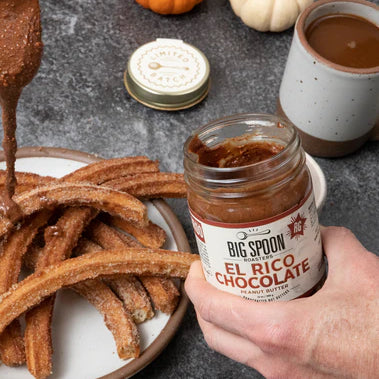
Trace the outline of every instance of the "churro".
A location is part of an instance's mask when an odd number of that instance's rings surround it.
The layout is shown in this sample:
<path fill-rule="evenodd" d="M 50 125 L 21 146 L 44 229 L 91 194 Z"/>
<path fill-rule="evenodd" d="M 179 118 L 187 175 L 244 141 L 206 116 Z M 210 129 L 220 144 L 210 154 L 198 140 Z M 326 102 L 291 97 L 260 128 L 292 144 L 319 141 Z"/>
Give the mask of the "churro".
<path fill-rule="evenodd" d="M 24 338 L 26 358 L 27 366 L 29 371 L 35 378 L 40 379 L 48 377 L 52 372 L 52 365 L 51 358 L 53 351 L 51 340 L 51 327 L 52 313 L 51 309 L 53 308 L 55 299 L 55 293 L 52 296 L 45 299 L 35 308 L 28 311 L 25 316 L 26 325 L 27 325 Z M 46 332 L 46 326 L 48 329 Z"/>
<path fill-rule="evenodd" d="M 77 182 L 86 182 L 94 184 L 100 184 L 113 179 L 139 173 L 149 173 L 158 172 L 159 170 L 157 161 L 152 161 L 144 156 L 137 156 L 135 157 L 131 157 L 119 158 L 104 160 L 88 165 L 73 172 L 65 176 L 62 180 L 68 183 Z"/>
<path fill-rule="evenodd" d="M 144 288 L 138 279 L 132 276 L 106 280 L 110 286 L 123 302 L 126 309 L 132 316 L 135 323 L 140 323 L 153 317 L 154 313 L 148 296 Z M 85 235 L 104 249 L 112 249 L 128 247 L 141 247 L 136 241 L 120 232 L 97 220 L 94 220 L 89 227 Z"/>
<path fill-rule="evenodd" d="M 35 267 L 36 272 L 50 265 L 61 261 L 71 256 L 71 253 L 81 235 L 82 231 L 92 218 L 96 216 L 97 212 L 91 208 L 85 207 L 80 208 L 70 208 L 66 209 L 55 225 L 47 227 L 44 234 L 45 238 L 45 245 L 41 253 L 38 257 Z M 54 297 L 44 300 L 41 304 L 26 314 L 26 326 L 24 335 L 26 355 L 26 360 L 29 371 L 37 378 L 46 378 L 52 371 L 52 359 L 51 322 L 54 303 Z"/>
<path fill-rule="evenodd" d="M 111 279 L 107 280 L 107 285 L 110 281 L 115 283 L 115 288 L 110 289 L 101 279 L 87 280 L 70 287 L 72 289 L 85 298 L 103 315 L 106 325 L 113 335 L 117 347 L 118 353 L 121 359 L 126 359 L 138 356 L 138 336 L 135 335 L 136 327 L 132 324 L 138 320 L 144 321 L 154 315 L 148 297 L 146 301 L 148 305 L 146 309 L 135 304 L 135 314 L 130 315 L 124 303 L 129 293 L 129 289 L 127 285 L 123 283 L 124 277 L 121 276 L 116 279 Z M 78 256 L 103 250 L 101 247 L 92 241 L 82 237 L 77 244 L 73 251 L 73 256 Z M 51 359 L 46 360 L 45 354 L 39 359 L 35 356 L 30 362 L 35 365 L 33 376 L 51 371 Z M 28 268 L 33 269 L 37 263 L 38 257 L 42 254 L 43 249 L 36 245 L 32 245 L 26 256 L 28 260 Z M 36 329 L 40 329 L 38 323 Z M 48 339 L 46 344 L 50 346 Z M 36 351 L 34 348 L 29 351 Z M 50 370 L 45 368 L 50 366 Z M 39 340 L 40 333 L 37 337 Z M 124 278 L 129 279 L 129 276 Z"/>
<path fill-rule="evenodd" d="M 17 186 L 16 184 L 15 193 L 17 194 L 36 187 L 39 186 L 45 185 L 52 182 L 56 180 L 55 178 L 48 176 L 41 176 L 37 174 L 25 172 L 16 172 Z M 0 169 L 0 191 L 4 190 L 6 183 L 6 171 Z"/>
<path fill-rule="evenodd" d="M 13 284 L 17 283 L 21 267 L 22 258 L 40 228 L 46 224 L 51 215 L 50 211 L 43 211 L 24 223 L 23 230 L 19 229 L 16 229 L 11 233 L 7 237 L 3 244 L 0 256 L 0 293 L 6 292 Z M 26 230 L 29 233 L 25 233 Z"/>
<path fill-rule="evenodd" d="M 19 366 L 25 363 L 26 359 L 25 354 L 24 341 L 21 330 L 21 326 L 19 320 L 15 318 L 12 323 L 5 328 L 4 332 L 0 335 L 1 355 L 1 359 L 4 364 L 8 366 Z"/>
<path fill-rule="evenodd" d="M 46 224 L 51 215 L 49 211 L 43 211 L 27 221 L 24 225 L 23 229 L 16 230 L 11 233 L 3 244 L 2 251 L 0 255 L 0 292 L 1 294 L 9 290 L 13 284 L 17 283 L 21 267 L 22 258 L 40 228 Z M 18 321 L 14 321 L 0 336 L 0 346 L 1 358 L 4 364 L 12 366 L 23 364 L 25 361 L 24 344 Z"/>
<path fill-rule="evenodd" d="M 17 282 L 20 271 L 22 258 L 30 246 L 32 241 L 38 230 L 46 224 L 52 213 L 48 209 L 34 215 L 18 229 L 17 229 L 6 238 L 3 243 L 3 252 L 0 257 L 0 266 L 2 269 L 0 272 L 0 293 L 7 291 L 13 284 Z M 24 342 L 19 321 L 16 320 L 8 326 L 0 336 L 0 353 L 2 362 L 6 365 L 11 366 L 16 366 L 24 364 L 26 360 Z M 17 194 L 51 182 L 56 179 L 48 176 L 44 177 L 36 174 L 24 172 L 16 172 L 17 184 L 15 193 Z M 5 186 L 6 178 L 6 172 L 0 169 L 0 188 Z"/>
<path fill-rule="evenodd" d="M 122 276 L 114 279 L 110 278 L 105 280 L 106 284 L 111 288 L 122 301 L 125 308 L 132 317 L 134 322 L 138 324 L 150 319 L 154 316 L 154 312 L 148 296 L 145 289 L 137 278 L 133 276 Z"/>
<path fill-rule="evenodd" d="M 93 206 L 100 208 L 103 207 L 118 213 L 123 210 L 125 216 L 133 215 L 132 219 L 136 217 L 145 223 L 146 215 L 146 211 L 144 206 L 132 197 L 115 191 L 112 193 L 105 189 L 93 186 L 83 185 L 77 185 L 71 184 L 69 185 L 52 185 L 39 188 L 31 191 L 25 192 L 16 197 L 18 203 L 24 215 L 30 214 L 41 209 L 43 205 L 64 204 L 80 201 L 85 204 L 93 202 Z M 18 353 L 22 349 L 14 349 L 15 362 L 22 362 L 23 358 Z M 0 225 L 6 226 L 5 230 L 13 226 L 4 218 L 0 220 Z M 8 338 L 9 334 L 2 339 L 4 344 L 10 345 L 12 338 Z M 9 360 L 10 354 L 4 354 L 5 361 Z M 31 235 L 27 230 L 25 235 Z M 41 355 L 37 354 L 38 360 Z M 15 343 L 20 344 L 15 339 Z M 44 340 L 49 339 L 45 336 Z M 24 231 L 20 231 L 21 235 Z M 13 330 L 12 335 L 15 334 Z"/>
<path fill-rule="evenodd" d="M 24 217 L 41 210 L 54 208 L 60 205 L 83 206 L 83 205 L 90 206 L 121 217 L 142 225 L 147 223 L 146 207 L 134 197 L 129 194 L 103 187 L 87 184 L 65 183 L 48 185 L 24 192 L 14 197 L 15 202 L 17 203 Z M 12 229 L 13 223 L 8 219 L 3 216 L 0 220 L 0 236 L 2 236 Z"/>
<path fill-rule="evenodd" d="M 50 323 L 54 300 L 51 301 L 33 310 L 30 317 L 28 315 L 25 337 L 28 341 L 26 344 L 26 353 L 29 370 L 37 377 L 46 377 L 51 370 L 52 364 L 51 354 L 52 352 L 51 332 Z M 113 179 L 120 176 L 134 174 L 137 172 L 153 172 L 158 170 L 158 163 L 152 161 L 145 157 L 130 157 L 98 162 L 84 167 L 71 174 L 65 176 L 60 180 L 68 183 L 78 181 L 87 182 L 93 184 L 100 184 L 104 181 Z M 147 299 L 147 294 L 143 298 L 141 294 L 143 289 L 141 285 L 137 287 L 136 279 L 129 281 L 128 289 L 132 290 L 134 285 L 134 296 L 130 297 L 135 300 L 133 303 L 133 309 L 129 309 L 132 314 L 141 315 L 143 310 L 149 306 L 151 310 L 150 303 L 145 304 L 144 308 L 136 308 L 134 304 L 138 306 L 142 303 L 142 299 Z M 59 220 L 60 225 L 59 228 L 65 229 L 66 226 L 70 231 L 70 225 L 90 221 L 90 218 L 86 218 L 85 214 L 81 214 L 79 209 L 78 210 L 66 211 L 67 215 Z M 63 260 L 67 253 L 65 247 L 47 243 L 47 246 L 52 246 L 54 251 L 60 254 L 59 260 Z M 70 238 L 70 233 L 66 233 L 64 240 L 69 244 L 71 240 L 76 242 L 83 228 L 80 225 L 74 232 L 76 238 Z M 48 263 L 55 263 L 54 259 L 50 259 Z M 45 342 L 43 346 L 39 343 L 42 339 Z M 38 320 L 38 324 L 33 322 L 33 318 Z M 45 254 L 44 257 L 51 257 L 51 254 Z M 124 280 L 124 284 L 128 284 L 128 280 Z M 33 354 L 34 351 L 38 351 L 38 354 Z M 68 251 L 71 253 L 72 245 Z M 118 283 L 117 288 L 122 287 Z M 89 286 L 86 292 L 90 292 Z"/>
<path fill-rule="evenodd" d="M 117 247 L 116 252 L 125 251 L 125 246 L 133 246 L 135 250 L 130 258 L 133 262 L 138 251 L 143 254 L 150 253 L 150 250 L 139 247 L 141 243 L 148 247 L 161 247 L 166 237 L 164 230 L 147 220 L 146 209 L 131 193 L 143 198 L 168 197 L 184 197 L 183 176 L 176 174 L 164 174 L 158 172 L 158 162 L 152 161 L 145 157 L 131 157 L 98 162 L 84 167 L 58 180 L 50 177 L 41 177 L 35 174 L 17 173 L 19 181 L 14 199 L 19 206 L 25 218 L 43 209 L 51 215 L 53 209 L 61 205 L 82 208 L 68 208 L 54 226 L 47 227 L 45 234 L 45 245 L 43 249 L 34 246 L 33 253 L 28 255 L 29 263 L 36 267 L 37 272 L 27 279 L 35 277 L 49 271 L 58 260 L 69 258 L 85 224 L 101 210 L 109 213 L 108 218 L 111 222 L 113 217 L 117 219 L 114 224 L 135 238 L 129 236 L 95 220 L 85 233 L 98 244 L 82 239 L 76 250 L 80 254 L 92 255 L 94 250 Z M 107 326 L 113 332 L 119 355 L 125 358 L 138 356 L 139 346 L 134 334 L 135 324 L 153 317 L 154 313 L 145 288 L 147 288 L 156 308 L 168 313 L 172 312 L 177 304 L 179 293 L 172 280 L 164 277 L 151 277 L 149 270 L 142 272 L 143 287 L 139 280 L 131 275 L 125 276 L 110 275 L 104 278 L 105 282 L 92 279 L 74 285 L 73 289 L 88 299 L 103 315 Z M 26 318 L 27 323 L 25 341 L 29 371 L 37 378 L 43 378 L 51 374 L 51 357 L 52 351 L 50 328 L 54 297 L 47 297 L 41 286 L 39 296 L 44 299 L 39 306 L 28 311 Z M 20 364 L 25 357 L 19 326 L 15 320 L 0 337 L 0 352 L 2 341 L 19 349 L 12 355 L 21 355 Z M 0 237 L 13 228 L 9 220 L 2 216 L 0 220 Z M 30 244 L 35 234 L 31 233 L 23 224 L 19 233 Z M 65 238 L 59 238 L 60 233 L 67 234 Z M 2 184 L 2 174 L 0 170 L 0 188 Z M 20 255 L 20 260 L 26 249 L 27 245 Z M 109 301 L 109 307 L 101 306 Z M 110 254 L 104 249 L 101 254 Z M 160 255 L 165 250 L 157 250 Z M 3 299 L 8 299 L 8 295 L 4 295 Z M 90 279 L 94 274 L 88 273 Z M 0 302 L 0 318 L 2 304 Z M 47 224 L 47 219 L 41 225 Z M 83 225 L 76 224 L 81 221 Z M 39 281 L 35 279 L 38 287 Z"/>
<path fill-rule="evenodd" d="M 160 311 L 167 314 L 172 314 L 175 310 L 177 306 L 179 300 L 180 294 L 178 288 L 172 280 L 168 278 L 163 278 L 152 276 L 140 276 L 139 278 L 144 286 L 148 292 L 153 303 L 155 308 Z"/>
<path fill-rule="evenodd" d="M 142 247 L 137 241 L 130 237 L 124 234 L 109 226 L 97 219 L 96 219 L 91 222 L 85 233 L 86 237 L 91 240 L 100 246 L 104 249 L 110 249 L 123 248 L 126 244 L 128 248 L 129 247 Z"/>
<path fill-rule="evenodd" d="M 186 197 L 186 188 L 183 174 L 158 172 L 156 173 L 143 173 L 131 176 L 132 177 L 121 177 L 104 183 L 104 185 L 117 190 L 127 192 L 136 197 L 141 198 L 182 198 Z"/>
<path fill-rule="evenodd" d="M 135 323 L 141 323 L 146 320 L 150 319 L 154 316 L 154 312 L 147 294 L 141 283 L 135 278 L 129 275 L 130 276 L 119 276 L 113 279 L 111 278 L 105 279 L 106 283 L 121 300 L 125 308 L 132 317 Z M 75 256 L 99 251 L 103 250 L 101 246 L 86 238 L 82 237 L 74 251 Z M 136 290 L 139 296 L 134 296 Z"/>
<path fill-rule="evenodd" d="M 73 249 L 76 245 L 84 229 L 97 214 L 97 211 L 91 208 L 85 207 L 79 207 L 77 208 L 69 208 L 65 209 L 63 214 L 54 225 L 47 227 L 44 232 L 44 237 L 45 245 L 42 253 L 39 257 L 35 270 L 37 271 L 50 265 L 61 261 L 70 257 Z M 75 218 L 71 217 L 75 214 Z"/>
<path fill-rule="evenodd" d="M 73 285 L 84 280 L 105 276 L 119 274 L 124 274 L 142 276 L 152 276 L 175 277 L 184 279 L 187 275 L 192 262 L 200 258 L 194 254 L 157 249 L 133 248 L 119 250 L 107 250 L 83 255 L 79 257 L 69 259 L 36 272 L 14 286 L 6 293 L 0 296 L 0 332 L 16 318 L 26 311 L 54 293 L 60 288 Z"/>
<path fill-rule="evenodd" d="M 135 358 L 139 356 L 140 351 L 138 330 L 132 318 L 124 308 L 122 303 L 107 285 L 106 285 L 100 280 L 94 279 L 96 280 L 87 280 L 79 283 L 71 287 L 71 288 L 85 298 L 103 315 L 106 326 L 112 333 L 117 347 L 117 351 L 120 358 L 123 359 Z"/>
<path fill-rule="evenodd" d="M 170 279 L 164 278 L 144 276 L 145 277 L 140 277 L 141 282 L 148 292 L 152 301 L 154 304 L 155 308 L 165 313 L 170 314 L 176 309 L 180 294 L 175 284 Z M 96 237 L 95 242 L 96 242 L 105 249 L 119 249 L 136 246 L 134 240 L 132 246 L 130 244 L 130 238 L 116 231 L 112 233 L 97 233 L 97 236 L 91 234 L 91 237 Z M 93 223 L 98 225 L 98 230 L 101 225 L 96 219 Z M 105 225 L 102 229 L 104 229 Z"/>
<path fill-rule="evenodd" d="M 16 124 L 16 106 L 22 90 L 31 80 L 37 71 L 40 64 L 43 45 L 41 41 L 40 11 L 38 0 L 2 2 L 1 11 L 3 48 L 0 52 L 2 75 L 0 96 L 2 108 L 4 136 L 3 144 L 7 169 L 6 174 L 0 173 L 0 186 L 5 188 L 1 202 L 0 231 L 3 253 L 0 257 L 0 294 L 5 291 L 0 297 L 0 350 L 4 363 L 20 363 L 25 359 L 19 325 L 15 318 L 26 311 L 25 343 L 28 368 L 36 378 L 46 378 L 51 372 L 51 347 L 50 324 L 56 289 L 72 285 L 74 290 L 87 298 L 104 316 L 106 325 L 113 332 L 120 358 L 136 357 L 140 353 L 137 329 L 120 301 L 101 279 L 91 279 L 102 275 L 111 275 L 120 273 L 149 275 L 153 274 L 183 276 L 187 273 L 190 263 L 196 258 L 184 253 L 169 253 L 163 250 L 141 252 L 139 247 L 134 249 L 88 253 L 82 257 L 68 259 L 84 228 L 99 211 L 104 211 L 141 226 L 147 225 L 146 208 L 135 198 L 119 191 L 99 186 L 105 182 L 143 172 L 158 173 L 158 163 L 143 157 L 122 158 L 99 162 L 79 170 L 58 180 L 52 178 L 23 173 L 17 174 L 18 183 L 16 187 L 15 163 L 17 144 L 15 136 Z M 22 257 L 41 227 L 46 225 L 57 206 L 71 206 L 83 208 L 67 208 L 53 226 L 45 228 L 44 243 L 34 250 L 31 262 L 35 267 L 35 273 L 18 284 L 14 284 L 18 279 Z M 155 184 L 144 179 L 134 179 L 134 186 L 128 188 L 146 196 L 179 197 L 178 182 L 158 176 Z M 133 245 L 132 240 L 128 236 L 118 235 L 125 245 Z M 143 255 L 149 253 L 148 259 Z"/>
<path fill-rule="evenodd" d="M 137 278 L 131 276 L 107 280 L 107 282 L 120 298 L 123 300 L 125 308 L 130 312 L 135 322 L 140 323 L 150 318 L 154 315 L 149 298 L 145 290 Z M 94 220 L 89 227 L 86 234 L 89 238 L 100 246 L 105 249 L 112 249 L 128 247 L 140 247 L 140 244 L 131 238 L 120 232 L 97 220 Z"/>
<path fill-rule="evenodd" d="M 120 218 L 116 216 L 113 216 L 106 214 L 101 215 L 101 219 L 105 222 L 112 225 L 125 232 L 131 235 L 136 239 L 144 246 L 150 248 L 161 248 L 164 244 L 167 238 L 166 233 L 163 229 L 149 220 L 148 225 L 143 227 L 141 227 L 134 223 L 129 222 Z"/>

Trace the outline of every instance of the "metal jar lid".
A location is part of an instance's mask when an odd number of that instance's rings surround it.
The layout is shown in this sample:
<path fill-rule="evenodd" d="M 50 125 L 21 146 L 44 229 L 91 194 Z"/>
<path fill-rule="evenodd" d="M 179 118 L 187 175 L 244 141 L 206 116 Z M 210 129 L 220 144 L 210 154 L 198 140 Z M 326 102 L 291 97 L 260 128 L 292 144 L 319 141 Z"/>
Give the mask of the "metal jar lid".
<path fill-rule="evenodd" d="M 193 46 L 177 39 L 157 39 L 138 48 L 131 56 L 128 62 L 124 77 L 125 86 L 131 96 L 142 104 L 155 109 L 164 110 L 178 110 L 188 108 L 198 103 L 204 99 L 208 93 L 210 81 L 210 69 L 208 60 L 202 52 Z"/>

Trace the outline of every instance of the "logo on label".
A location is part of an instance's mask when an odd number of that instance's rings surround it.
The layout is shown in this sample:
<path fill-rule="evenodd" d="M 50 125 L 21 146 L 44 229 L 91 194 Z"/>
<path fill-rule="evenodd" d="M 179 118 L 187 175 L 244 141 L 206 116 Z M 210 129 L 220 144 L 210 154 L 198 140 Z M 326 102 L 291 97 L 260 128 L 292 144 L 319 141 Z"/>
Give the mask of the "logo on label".
<path fill-rule="evenodd" d="M 299 212 L 296 217 L 291 217 L 291 223 L 287 225 L 289 229 L 288 235 L 289 235 L 291 239 L 295 238 L 298 239 L 305 234 L 304 233 L 304 232 L 306 228 L 306 218 L 301 216 Z"/>
<path fill-rule="evenodd" d="M 194 231 L 197 237 L 204 243 L 205 243 L 205 240 L 202 225 L 191 215 Z"/>
<path fill-rule="evenodd" d="M 250 232 L 241 231 L 236 234 L 236 237 L 241 240 L 245 240 L 250 237 L 261 235 L 265 235 L 270 233 L 270 230 L 268 229 L 258 232 L 256 232 L 253 230 Z"/>
<path fill-rule="evenodd" d="M 145 51 L 137 62 L 138 73 L 143 80 L 151 85 L 162 88 L 183 89 L 190 85 L 194 85 L 198 80 L 201 74 L 200 66 L 201 60 L 191 51 L 182 46 L 170 45 L 164 45 L 162 46 L 155 46 L 150 49 Z"/>

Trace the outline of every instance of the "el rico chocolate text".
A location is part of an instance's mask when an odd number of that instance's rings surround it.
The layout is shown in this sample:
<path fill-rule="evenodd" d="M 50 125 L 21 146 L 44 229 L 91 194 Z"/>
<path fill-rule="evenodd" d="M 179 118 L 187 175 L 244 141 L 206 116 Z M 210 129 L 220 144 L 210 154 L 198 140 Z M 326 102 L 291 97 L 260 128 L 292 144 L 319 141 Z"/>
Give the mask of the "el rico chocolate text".
<path fill-rule="evenodd" d="M 307 258 L 297 263 L 293 254 L 288 254 L 283 257 L 278 258 L 262 263 L 253 263 L 242 267 L 237 263 L 224 262 L 225 271 L 224 273 L 218 272 L 215 273 L 215 277 L 219 284 L 229 287 L 237 287 L 242 289 L 249 288 L 256 289 L 282 285 L 286 283 L 290 280 L 298 277 L 310 270 L 309 260 Z"/>

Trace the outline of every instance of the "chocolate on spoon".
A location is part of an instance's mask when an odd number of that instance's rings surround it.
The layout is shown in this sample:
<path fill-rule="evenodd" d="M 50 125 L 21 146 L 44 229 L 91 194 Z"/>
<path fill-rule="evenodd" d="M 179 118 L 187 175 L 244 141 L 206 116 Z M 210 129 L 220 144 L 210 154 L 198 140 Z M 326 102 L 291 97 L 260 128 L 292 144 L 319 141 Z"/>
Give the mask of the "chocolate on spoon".
<path fill-rule="evenodd" d="M 7 171 L 6 188 L 0 206 L 0 211 L 11 219 L 19 218 L 17 205 L 12 200 L 16 184 L 15 171 L 14 167 L 17 144 L 15 135 L 16 127 L 16 111 L 18 100 L 24 87 L 30 82 L 37 72 L 40 65 L 43 47 L 41 40 L 40 8 L 38 0 L 10 0 L 0 2 L 0 102 L 2 109 L 2 117 L 4 134 L 3 145 L 6 159 Z"/>

